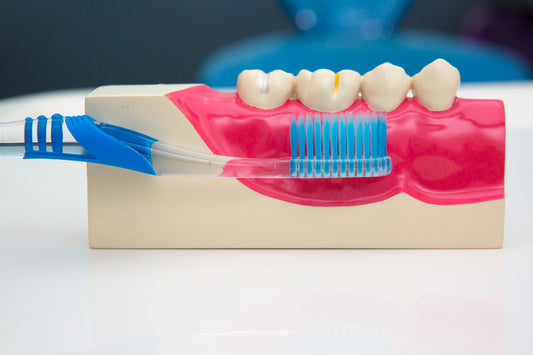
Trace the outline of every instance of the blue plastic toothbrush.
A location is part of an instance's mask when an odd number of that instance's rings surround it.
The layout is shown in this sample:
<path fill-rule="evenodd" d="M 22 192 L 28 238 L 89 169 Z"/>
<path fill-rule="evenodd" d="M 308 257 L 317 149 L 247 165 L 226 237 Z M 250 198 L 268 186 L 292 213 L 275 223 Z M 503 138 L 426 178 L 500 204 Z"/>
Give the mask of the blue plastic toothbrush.
<path fill-rule="evenodd" d="M 49 118 L 40 115 L 37 119 L 28 118 L 23 121 L 0 123 L 0 157 L 11 157 L 29 159 L 56 159 L 78 161 L 108 165 L 154 175 L 213 176 L 248 178 L 332 178 L 385 176 L 391 172 L 391 161 L 386 152 L 386 115 L 381 113 L 364 113 L 355 115 L 313 115 L 293 117 L 290 124 L 291 156 L 286 158 L 239 158 L 198 152 L 166 143 L 132 130 L 96 121 L 87 115 L 77 116 L 64 116 L 56 114 Z"/>

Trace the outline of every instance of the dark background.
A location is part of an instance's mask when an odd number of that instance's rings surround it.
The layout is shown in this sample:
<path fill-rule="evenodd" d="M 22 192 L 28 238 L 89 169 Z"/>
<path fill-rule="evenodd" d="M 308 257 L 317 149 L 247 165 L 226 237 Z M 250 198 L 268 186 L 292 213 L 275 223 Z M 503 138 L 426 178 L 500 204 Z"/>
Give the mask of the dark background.
<path fill-rule="evenodd" d="M 257 35 L 277 31 L 297 31 L 295 26 L 274 0 L 253 1 L 249 0 L 206 0 L 188 1 L 156 0 L 126 1 L 53 0 L 47 1 L 27 0 L 23 1 L 0 0 L 0 97 L 4 97 L 47 90 L 82 87 L 92 87 L 107 84 L 152 83 L 184 83 L 195 82 L 199 67 L 209 53 L 232 42 Z M 420 29 L 454 34 L 459 32 L 469 11 L 487 0 L 415 0 L 400 29 Z"/>

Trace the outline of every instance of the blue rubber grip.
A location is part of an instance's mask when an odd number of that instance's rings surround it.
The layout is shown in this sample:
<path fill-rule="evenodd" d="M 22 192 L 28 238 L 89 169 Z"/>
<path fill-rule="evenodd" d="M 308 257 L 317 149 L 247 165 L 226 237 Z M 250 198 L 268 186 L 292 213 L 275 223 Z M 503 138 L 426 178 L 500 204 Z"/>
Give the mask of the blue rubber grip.
<path fill-rule="evenodd" d="M 25 130 L 25 144 L 26 148 L 25 159 L 52 159 L 82 161 L 118 167 L 149 174 L 157 175 L 151 164 L 150 153 L 151 145 L 157 140 L 133 131 L 116 126 L 104 124 L 96 124 L 94 119 L 86 115 L 82 116 L 65 116 L 65 122 L 69 131 L 79 144 L 86 150 L 88 154 L 72 154 L 62 153 L 60 149 L 53 149 L 53 153 L 45 150 L 34 151 L 32 145 L 32 119 L 26 119 Z M 61 125 L 52 125 L 52 146 L 57 145 L 61 134 L 53 129 L 62 130 Z"/>
<path fill-rule="evenodd" d="M 66 117 L 66 123 L 69 130 L 78 143 L 84 147 L 95 159 L 91 162 L 133 170 L 149 174 L 157 175 L 151 164 L 142 154 L 126 145 L 117 139 L 105 133 L 95 125 L 94 120 L 88 116 L 84 116 Z M 116 127 L 118 132 L 131 133 L 132 131 L 121 129 L 120 127 L 112 126 L 108 128 Z M 156 140 L 152 140 L 152 143 Z"/>
<path fill-rule="evenodd" d="M 47 117 L 46 117 L 42 115 L 37 118 L 38 122 L 37 133 L 38 141 L 38 145 L 39 151 L 46 151 L 46 135 Z"/>
<path fill-rule="evenodd" d="M 29 117 L 25 119 L 24 139 L 25 149 L 26 153 L 27 152 L 33 151 L 33 140 L 32 133 L 33 125 L 33 121 L 34 120 Z"/>
<path fill-rule="evenodd" d="M 63 116 L 58 114 L 54 114 L 51 118 L 52 118 L 51 138 L 52 150 L 56 153 L 63 153 L 63 132 L 62 128 L 63 122 Z"/>

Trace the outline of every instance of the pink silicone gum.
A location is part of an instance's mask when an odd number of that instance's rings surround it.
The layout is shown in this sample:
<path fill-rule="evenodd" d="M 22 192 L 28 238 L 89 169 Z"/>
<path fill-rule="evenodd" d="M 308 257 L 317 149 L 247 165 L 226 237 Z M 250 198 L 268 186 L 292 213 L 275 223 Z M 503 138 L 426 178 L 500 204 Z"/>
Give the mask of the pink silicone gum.
<path fill-rule="evenodd" d="M 413 99 L 406 99 L 397 109 L 388 114 L 388 155 L 392 158 L 393 172 L 386 177 L 326 179 L 239 179 L 242 183 L 255 191 L 270 197 L 297 204 L 316 206 L 353 206 L 381 201 L 402 192 L 426 203 L 445 205 L 472 203 L 504 198 L 505 134 L 505 120 L 503 102 L 498 100 L 483 100 L 457 99 L 449 110 L 442 112 L 430 112 Z M 201 85 L 166 95 L 190 121 L 200 136 L 214 153 L 240 157 L 262 157 L 269 158 L 290 156 L 289 124 L 292 115 L 316 113 L 295 100 L 290 100 L 281 107 L 270 110 L 257 109 L 244 104 L 235 93 L 222 93 Z M 373 111 L 365 102 L 356 101 L 350 108 L 341 112 Z"/>

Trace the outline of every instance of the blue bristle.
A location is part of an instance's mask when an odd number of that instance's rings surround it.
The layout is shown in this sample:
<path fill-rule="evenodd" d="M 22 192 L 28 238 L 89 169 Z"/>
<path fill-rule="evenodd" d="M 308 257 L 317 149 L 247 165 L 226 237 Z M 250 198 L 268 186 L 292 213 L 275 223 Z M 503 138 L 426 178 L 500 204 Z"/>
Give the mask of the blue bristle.
<path fill-rule="evenodd" d="M 24 138 L 25 148 L 26 152 L 31 152 L 33 149 L 33 119 L 29 117 L 28 116 L 25 120 Z"/>
<path fill-rule="evenodd" d="M 315 172 L 317 176 L 321 176 L 322 171 L 321 166 L 322 161 L 323 157 L 322 144 L 321 138 L 323 134 L 322 130 L 321 119 L 320 115 L 316 114 L 314 119 L 315 147 L 315 157 L 316 161 L 315 166 Z"/>
<path fill-rule="evenodd" d="M 381 148 L 379 152 L 380 156 L 386 156 L 387 152 L 386 151 L 386 143 L 387 129 L 386 122 L 385 118 L 383 114 L 379 114 L 380 127 L 380 131 L 379 135 L 380 139 L 380 146 Z"/>
<path fill-rule="evenodd" d="M 356 147 L 357 169 L 357 176 L 363 176 L 364 172 L 363 171 L 363 154 L 364 148 L 363 143 L 363 116 L 361 115 L 357 115 L 356 122 Z"/>
<path fill-rule="evenodd" d="M 377 155 L 378 154 L 380 157 L 383 151 L 383 136 L 382 138 L 383 132 L 383 123 L 381 118 L 381 114 L 378 114 L 378 147 L 377 145 L 378 151 Z"/>
<path fill-rule="evenodd" d="M 296 119 L 294 115 L 291 117 L 290 128 L 290 139 L 291 153 L 290 172 L 290 176 L 292 177 L 296 177 L 297 175 L 297 164 L 296 164 L 298 156 L 298 138 L 297 136 L 298 132 L 296 124 Z"/>
<path fill-rule="evenodd" d="M 314 147 L 313 140 L 314 137 L 313 132 L 313 120 L 312 118 L 309 114 L 306 118 L 306 128 L 307 150 L 307 154 L 306 175 L 308 176 L 312 176 L 313 172 Z"/>
<path fill-rule="evenodd" d="M 42 115 L 41 115 L 37 118 L 38 122 L 37 132 L 38 140 L 38 147 L 40 151 L 45 152 L 46 150 L 46 142 L 47 126 L 48 120 L 46 116 Z"/>
<path fill-rule="evenodd" d="M 373 166 L 372 168 L 374 173 L 377 173 L 378 169 L 378 142 L 379 138 L 378 121 L 378 116 L 376 115 L 372 115 L 371 118 L 371 135 L 372 139 L 371 146 L 371 154 Z"/>
<path fill-rule="evenodd" d="M 331 142 L 332 168 L 332 172 L 333 176 L 337 176 L 338 172 L 338 164 L 339 142 L 339 126 L 338 117 L 336 114 L 332 119 L 331 134 L 332 138 Z"/>
<path fill-rule="evenodd" d="M 347 138 L 348 160 L 348 164 L 349 176 L 355 176 L 355 132 L 354 117 L 350 114 L 347 119 Z"/>
<path fill-rule="evenodd" d="M 377 133 L 377 142 L 376 147 L 377 151 L 376 154 L 378 157 L 382 157 L 383 142 L 383 138 L 382 136 L 383 132 L 382 115 L 381 113 L 378 113 L 377 118 L 377 128 L 376 126 Z M 380 175 L 384 168 L 384 162 L 381 158 L 378 163 L 378 172 Z"/>
<path fill-rule="evenodd" d="M 298 158 L 299 156 L 298 172 L 299 176 L 303 176 L 304 174 L 304 164 L 300 161 L 305 159 L 306 154 L 305 153 L 305 121 L 304 117 L 298 117 L 297 121 L 298 139 Z"/>
<path fill-rule="evenodd" d="M 381 150 L 380 148 L 379 154 L 382 158 L 387 156 L 387 124 L 386 117 L 383 113 L 379 115 L 380 127 L 381 127 L 379 136 L 380 138 L 380 144 Z M 385 168 L 384 174 L 388 174 L 390 172 L 391 168 L 390 160 L 391 159 L 387 158 L 384 163 L 384 170 Z"/>
<path fill-rule="evenodd" d="M 386 156 L 386 140 L 387 136 L 386 115 L 382 113 L 363 113 L 355 115 L 351 114 L 327 115 L 322 116 L 318 114 L 295 117 L 291 117 L 290 126 L 290 140 L 291 152 L 290 175 L 296 177 L 361 177 L 382 176 L 388 174 L 391 170 L 390 158 Z"/>
<path fill-rule="evenodd" d="M 364 134 L 363 132 L 364 138 L 364 149 L 365 169 L 365 173 L 367 174 L 372 171 L 371 170 L 370 158 L 371 156 L 371 132 L 370 115 L 366 114 L 365 116 L 364 127 Z"/>
<path fill-rule="evenodd" d="M 323 144 L 324 174 L 325 176 L 329 176 L 330 172 L 330 151 L 331 143 L 330 118 L 326 115 L 323 119 L 323 130 L 324 134 L 323 138 Z"/>
<path fill-rule="evenodd" d="M 383 130 L 381 137 L 382 137 L 383 148 L 382 152 L 382 156 L 386 156 L 387 154 L 387 139 L 386 141 L 387 133 L 387 126 L 386 117 L 383 115 L 382 114 L 381 118 Z"/>
<path fill-rule="evenodd" d="M 346 122 L 344 115 L 341 115 L 339 121 L 339 144 L 340 166 L 340 173 L 344 176 L 346 173 L 346 165 L 347 147 Z"/>

